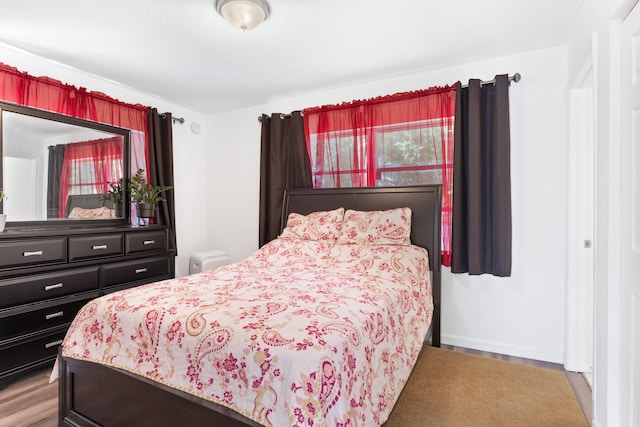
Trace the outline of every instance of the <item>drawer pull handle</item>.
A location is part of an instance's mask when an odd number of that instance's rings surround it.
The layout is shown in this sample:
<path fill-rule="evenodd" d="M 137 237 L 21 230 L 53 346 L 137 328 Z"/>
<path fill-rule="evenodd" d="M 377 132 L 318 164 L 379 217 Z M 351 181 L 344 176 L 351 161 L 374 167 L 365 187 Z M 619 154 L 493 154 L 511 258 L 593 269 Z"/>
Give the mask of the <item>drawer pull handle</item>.
<path fill-rule="evenodd" d="M 45 348 L 47 349 L 52 347 L 57 346 L 63 343 L 63 340 L 58 340 L 56 341 L 55 341 L 45 344 Z"/>
<path fill-rule="evenodd" d="M 27 251 L 23 252 L 23 256 L 25 257 L 36 256 L 41 256 L 43 255 L 43 251 L 41 250 L 37 250 L 39 251 Z"/>
<path fill-rule="evenodd" d="M 138 268 L 140 269 L 136 269 L 135 272 L 136 274 L 143 273 L 147 272 L 147 268 Z"/>
<path fill-rule="evenodd" d="M 93 244 L 92 249 L 95 250 L 107 249 L 107 245 L 105 244 L 101 245 L 94 245 Z"/>
<path fill-rule="evenodd" d="M 144 240 L 143 243 L 143 245 L 151 245 L 155 244 L 155 240 Z"/>
<path fill-rule="evenodd" d="M 47 291 L 55 289 L 58 289 L 63 287 L 63 283 L 56 283 L 58 284 L 50 285 L 45 286 L 44 290 Z"/>
<path fill-rule="evenodd" d="M 63 311 L 60 311 L 58 312 L 45 315 L 45 320 L 49 320 L 54 318 L 61 317 L 65 314 L 64 313 Z"/>

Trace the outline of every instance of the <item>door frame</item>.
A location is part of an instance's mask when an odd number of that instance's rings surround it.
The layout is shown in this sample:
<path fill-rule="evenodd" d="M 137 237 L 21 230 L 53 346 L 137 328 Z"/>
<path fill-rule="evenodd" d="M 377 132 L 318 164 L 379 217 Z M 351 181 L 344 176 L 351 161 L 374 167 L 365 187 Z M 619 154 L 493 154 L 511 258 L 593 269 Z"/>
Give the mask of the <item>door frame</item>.
<path fill-rule="evenodd" d="M 596 188 L 595 183 L 595 156 L 597 140 L 596 119 L 597 91 L 595 86 L 597 82 L 595 64 L 597 42 L 592 39 L 586 56 L 579 70 L 569 85 L 569 141 L 568 242 L 565 345 L 564 366 L 568 371 L 583 372 L 592 389 L 595 351 L 594 344 L 595 304 L 594 298 L 595 286 L 595 255 L 597 244 L 595 237 Z M 590 205 L 591 215 L 581 215 L 585 203 Z M 590 240 L 591 248 L 584 248 L 585 240 Z M 584 282 L 588 281 L 585 289 Z"/>

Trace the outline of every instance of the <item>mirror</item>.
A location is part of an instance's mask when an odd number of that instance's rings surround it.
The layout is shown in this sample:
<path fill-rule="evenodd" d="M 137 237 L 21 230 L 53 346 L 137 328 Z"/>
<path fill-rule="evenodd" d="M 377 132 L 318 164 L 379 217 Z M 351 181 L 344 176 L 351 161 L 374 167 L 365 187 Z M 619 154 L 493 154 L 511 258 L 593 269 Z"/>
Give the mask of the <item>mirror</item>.
<path fill-rule="evenodd" d="M 84 224 L 88 222 L 103 221 L 129 223 L 129 210 L 121 208 L 128 205 L 127 195 L 121 203 L 114 203 L 107 195 L 111 187 L 129 175 L 129 130 L 26 107 L 0 103 L 0 151 L 2 158 L 0 169 L 0 187 L 7 197 L 0 204 L 2 213 L 7 214 L 7 225 L 58 224 L 62 221 L 66 224 Z"/>

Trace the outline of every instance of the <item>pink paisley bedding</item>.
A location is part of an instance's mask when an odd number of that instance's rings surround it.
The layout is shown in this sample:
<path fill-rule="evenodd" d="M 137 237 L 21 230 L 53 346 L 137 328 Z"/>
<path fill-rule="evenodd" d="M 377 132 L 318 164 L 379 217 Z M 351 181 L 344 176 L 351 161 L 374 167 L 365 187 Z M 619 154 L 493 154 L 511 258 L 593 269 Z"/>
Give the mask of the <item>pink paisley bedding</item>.
<path fill-rule="evenodd" d="M 62 351 L 64 356 L 120 368 L 228 407 L 265 426 L 375 426 L 386 420 L 406 381 L 421 349 L 432 315 L 431 291 L 426 250 L 415 246 L 373 245 L 346 245 L 278 237 L 241 262 L 211 271 L 134 288 L 107 295 L 87 304 L 76 317 L 65 339 Z"/>

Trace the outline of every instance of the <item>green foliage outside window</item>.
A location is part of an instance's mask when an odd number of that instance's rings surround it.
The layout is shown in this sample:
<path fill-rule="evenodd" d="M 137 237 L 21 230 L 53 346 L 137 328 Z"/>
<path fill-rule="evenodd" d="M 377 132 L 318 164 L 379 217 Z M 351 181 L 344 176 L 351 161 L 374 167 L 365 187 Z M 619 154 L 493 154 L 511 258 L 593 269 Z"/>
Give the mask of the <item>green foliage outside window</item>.
<path fill-rule="evenodd" d="M 375 176 L 376 186 L 397 186 L 435 184 L 442 183 L 442 127 L 427 124 L 415 125 L 404 124 L 391 127 L 381 128 L 374 132 L 376 163 Z M 325 143 L 323 169 L 316 168 L 313 172 L 316 182 L 321 179 L 321 188 L 338 187 L 331 173 L 320 174 L 320 170 L 333 171 L 337 168 L 340 172 L 340 187 L 366 185 L 366 176 L 367 154 L 364 148 L 366 144 L 366 135 L 360 136 L 360 145 L 354 149 L 354 138 L 352 134 L 336 135 Z M 311 144 L 312 164 L 315 165 L 316 139 L 312 138 Z M 361 182 L 354 184 L 353 173 L 360 175 Z M 354 160 L 357 154 L 359 168 L 354 168 Z"/>

